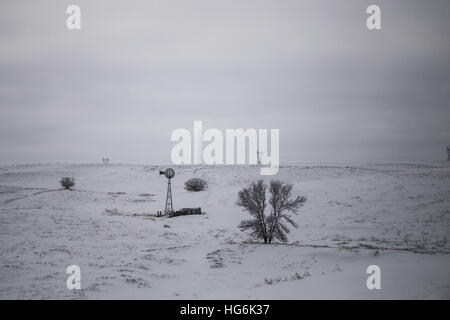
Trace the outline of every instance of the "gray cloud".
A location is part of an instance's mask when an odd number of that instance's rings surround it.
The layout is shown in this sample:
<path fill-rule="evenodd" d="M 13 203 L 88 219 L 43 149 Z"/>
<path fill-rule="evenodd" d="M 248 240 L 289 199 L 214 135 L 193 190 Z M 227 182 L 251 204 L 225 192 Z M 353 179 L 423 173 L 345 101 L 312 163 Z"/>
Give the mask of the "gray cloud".
<path fill-rule="evenodd" d="M 114 162 L 165 163 L 170 162 L 170 134 L 175 128 L 184 127 L 192 130 L 193 120 L 203 120 L 206 127 L 229 128 L 245 127 L 280 128 L 281 162 L 304 161 L 334 161 L 364 159 L 409 159 L 443 156 L 443 149 L 450 141 L 450 44 L 448 36 L 450 29 L 450 4 L 446 1 L 376 1 L 382 8 L 382 31 L 368 31 L 365 27 L 365 9 L 372 1 L 191 0 L 187 1 L 76 1 L 82 9 L 82 31 L 68 31 L 65 27 L 67 1 L 16 1 L 3 1 L 0 13 L 0 134 L 1 163 L 76 161 L 98 161 L 103 156 L 109 156 Z"/>

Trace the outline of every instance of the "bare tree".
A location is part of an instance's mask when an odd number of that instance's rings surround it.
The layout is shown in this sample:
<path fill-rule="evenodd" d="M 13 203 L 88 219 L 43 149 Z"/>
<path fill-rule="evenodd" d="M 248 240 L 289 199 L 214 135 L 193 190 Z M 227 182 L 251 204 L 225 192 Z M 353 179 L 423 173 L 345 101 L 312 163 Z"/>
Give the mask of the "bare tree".
<path fill-rule="evenodd" d="M 265 215 L 266 201 L 266 192 L 267 186 L 261 179 L 256 182 L 252 182 L 250 186 L 239 191 L 237 204 L 245 209 L 254 219 L 245 220 L 241 221 L 239 228 L 244 231 L 250 229 L 251 231 L 250 236 L 254 238 L 263 239 L 265 244 L 268 242 L 268 232 L 267 219 Z"/>
<path fill-rule="evenodd" d="M 242 231 L 247 230 L 251 230 L 250 237 L 258 239 L 263 239 L 265 244 L 272 242 L 272 239 L 277 239 L 283 242 L 287 242 L 287 234 L 290 231 L 286 224 L 298 227 L 290 215 L 292 213 L 296 214 L 298 209 L 303 206 L 307 199 L 305 196 L 298 196 L 292 199 L 292 184 L 288 184 L 277 180 L 272 180 L 269 186 L 270 200 L 269 198 L 270 214 L 266 217 L 265 210 L 267 206 L 266 201 L 266 196 L 267 186 L 261 179 L 256 182 L 252 182 L 249 187 L 243 189 L 239 192 L 237 204 L 242 207 L 252 215 L 254 219 L 244 220 L 240 223 L 239 227 Z"/>
<path fill-rule="evenodd" d="M 286 224 L 287 223 L 297 228 L 298 226 L 291 216 L 291 214 L 297 214 L 297 210 L 304 205 L 307 200 L 307 196 L 297 196 L 296 198 L 292 198 L 292 193 L 293 185 L 291 184 L 284 183 L 278 180 L 271 180 L 269 191 L 271 195 L 269 202 L 271 208 L 271 212 L 268 218 L 268 220 L 270 227 L 268 234 L 268 243 L 271 243 L 272 239 L 277 239 L 284 243 L 287 243 L 287 235 L 290 231 Z"/>

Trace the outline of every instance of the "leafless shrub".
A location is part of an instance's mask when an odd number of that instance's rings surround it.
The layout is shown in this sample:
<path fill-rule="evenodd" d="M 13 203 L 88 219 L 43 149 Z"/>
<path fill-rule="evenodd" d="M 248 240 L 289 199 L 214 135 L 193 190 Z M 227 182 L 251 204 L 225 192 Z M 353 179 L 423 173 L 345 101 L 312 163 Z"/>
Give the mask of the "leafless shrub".
<path fill-rule="evenodd" d="M 69 190 L 75 185 L 75 179 L 72 177 L 63 177 L 62 179 L 61 177 L 60 183 L 63 188 Z"/>
<path fill-rule="evenodd" d="M 202 191 L 206 190 L 208 186 L 206 181 L 200 178 L 192 178 L 185 182 L 185 189 L 189 191 L 193 191 L 195 192 Z"/>

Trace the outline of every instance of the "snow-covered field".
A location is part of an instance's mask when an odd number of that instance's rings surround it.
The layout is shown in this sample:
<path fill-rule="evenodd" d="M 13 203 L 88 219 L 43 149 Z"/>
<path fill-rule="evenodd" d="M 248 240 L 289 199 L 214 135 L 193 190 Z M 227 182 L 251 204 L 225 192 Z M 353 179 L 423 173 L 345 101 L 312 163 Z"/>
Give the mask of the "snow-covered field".
<path fill-rule="evenodd" d="M 450 298 L 450 163 L 442 162 L 424 165 L 402 164 L 316 165 L 283 166 L 276 177 L 294 184 L 296 193 L 308 196 L 308 201 L 295 218 L 299 225 L 299 229 L 291 229 L 288 244 L 265 245 L 252 241 L 236 226 L 249 215 L 236 206 L 237 192 L 253 180 L 261 178 L 258 168 L 246 166 L 197 166 L 175 167 L 176 175 L 173 181 L 174 205 L 176 209 L 184 207 L 201 207 L 205 215 L 159 218 L 152 216 L 164 207 L 166 179 L 158 173 L 164 167 L 129 165 L 49 165 L 9 166 L 0 168 L 0 299 L 105 299 L 112 298 L 163 299 L 226 299 L 375 298 Z M 66 285 L 66 267 L 73 264 L 81 267 L 81 290 L 67 290 Z M 381 267 L 381 290 L 368 290 L 366 286 L 366 267 L 373 264 Z M 191 177 L 200 177 L 209 181 L 208 191 L 193 193 L 183 190 L 184 182 Z M 61 190 L 58 180 L 64 176 L 73 176 L 77 181 L 73 191 Z"/>

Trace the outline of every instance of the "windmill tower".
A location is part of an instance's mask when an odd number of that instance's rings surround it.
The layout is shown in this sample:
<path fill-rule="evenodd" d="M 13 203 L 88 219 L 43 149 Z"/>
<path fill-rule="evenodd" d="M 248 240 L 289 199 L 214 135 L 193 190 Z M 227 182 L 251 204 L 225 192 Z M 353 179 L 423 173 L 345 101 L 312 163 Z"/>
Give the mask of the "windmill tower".
<path fill-rule="evenodd" d="M 171 180 L 175 175 L 175 171 L 171 168 L 169 168 L 164 171 L 160 171 L 160 175 L 165 175 L 165 176 L 168 180 L 167 190 L 165 206 L 164 214 L 169 215 L 174 212 L 173 207 L 172 193 L 171 186 Z"/>

